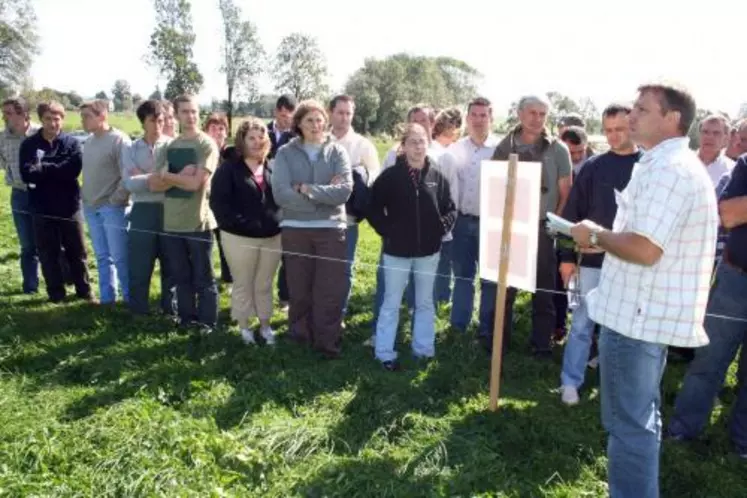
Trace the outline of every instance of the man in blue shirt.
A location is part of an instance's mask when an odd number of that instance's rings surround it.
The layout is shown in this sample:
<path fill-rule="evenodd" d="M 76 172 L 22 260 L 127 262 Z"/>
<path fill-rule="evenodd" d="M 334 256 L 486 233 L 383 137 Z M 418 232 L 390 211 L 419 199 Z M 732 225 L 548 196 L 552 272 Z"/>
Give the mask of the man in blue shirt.
<path fill-rule="evenodd" d="M 712 286 L 707 307 L 704 327 L 709 339 L 709 344 L 696 350 L 694 359 L 690 365 L 675 403 L 675 410 L 668 427 L 668 436 L 675 440 L 690 440 L 699 436 L 709 421 L 715 399 L 724 382 L 726 372 L 742 345 L 738 373 L 740 387 L 732 410 L 730 434 L 736 453 L 743 458 L 747 458 L 747 372 L 745 344 L 747 344 L 747 302 L 744 298 L 747 293 L 747 154 L 740 156 L 732 171 L 731 178 L 721 194 L 719 201 L 719 211 L 721 223 L 728 233 Z"/>
<path fill-rule="evenodd" d="M 19 153 L 19 168 L 23 182 L 28 185 L 31 209 L 34 215 L 34 233 L 48 296 L 52 303 L 61 302 L 66 296 L 64 276 L 60 256 L 63 247 L 78 298 L 93 302 L 89 280 L 81 211 L 80 188 L 78 180 L 82 167 L 82 156 L 79 142 L 71 136 L 60 131 L 65 114 L 64 107 L 57 102 L 49 102 L 38 105 L 38 115 L 43 128 L 22 142 Z"/>

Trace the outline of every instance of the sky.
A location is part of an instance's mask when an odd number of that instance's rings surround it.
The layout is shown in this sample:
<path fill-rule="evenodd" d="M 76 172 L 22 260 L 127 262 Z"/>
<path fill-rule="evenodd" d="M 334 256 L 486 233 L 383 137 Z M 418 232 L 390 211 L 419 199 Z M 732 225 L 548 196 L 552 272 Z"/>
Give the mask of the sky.
<path fill-rule="evenodd" d="M 326 57 L 332 90 L 341 90 L 348 76 L 361 66 L 366 57 L 382 58 L 402 51 L 413 55 L 450 56 L 464 60 L 483 74 L 479 88 L 501 111 L 524 94 L 557 90 L 574 98 L 589 97 L 601 108 L 613 100 L 633 99 L 638 83 L 663 77 L 684 83 L 692 92 L 699 107 L 736 114 L 742 102 L 747 102 L 747 67 L 740 58 L 741 24 L 747 16 L 747 2 L 716 0 L 688 4 L 671 0 L 630 0 L 623 2 L 533 0 L 510 3 L 493 0 L 446 2 L 439 7 L 432 1 L 375 0 L 373 8 L 355 9 L 353 0 L 283 0 L 279 2 L 235 0 L 256 27 L 266 51 L 273 54 L 283 36 L 298 30 L 316 37 Z M 115 79 L 128 79 L 133 91 L 147 97 L 159 82 L 157 72 L 142 62 L 154 24 L 151 0 L 35 0 L 42 50 L 32 69 L 34 86 L 72 91 L 89 98 L 102 89 L 110 94 Z M 218 0 L 191 0 L 196 35 L 195 58 L 206 80 L 199 100 L 225 99 L 225 77 L 219 72 L 221 28 Z M 263 77 L 262 90 L 272 92 L 271 80 Z"/>

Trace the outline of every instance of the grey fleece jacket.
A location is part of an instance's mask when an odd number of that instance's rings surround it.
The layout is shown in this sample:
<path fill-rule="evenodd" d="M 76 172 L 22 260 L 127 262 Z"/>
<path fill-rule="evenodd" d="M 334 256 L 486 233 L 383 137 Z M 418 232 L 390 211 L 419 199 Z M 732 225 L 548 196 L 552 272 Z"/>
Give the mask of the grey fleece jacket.
<path fill-rule="evenodd" d="M 316 160 L 312 162 L 303 147 L 303 139 L 295 138 L 279 149 L 273 163 L 271 182 L 274 198 L 281 210 L 282 220 L 311 221 L 328 221 L 346 222 L 345 204 L 351 195 L 353 183 L 350 159 L 346 150 L 330 138 L 325 141 Z M 297 184 L 306 184 L 310 189 L 308 194 L 299 193 L 293 187 Z M 329 182 L 336 176 L 343 178 L 341 183 L 333 185 Z"/>

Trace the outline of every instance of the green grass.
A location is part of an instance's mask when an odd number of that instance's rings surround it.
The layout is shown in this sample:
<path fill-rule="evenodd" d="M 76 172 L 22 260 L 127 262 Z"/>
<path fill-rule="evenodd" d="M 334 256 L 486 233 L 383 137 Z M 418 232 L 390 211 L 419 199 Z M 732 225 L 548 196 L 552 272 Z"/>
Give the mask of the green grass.
<path fill-rule="evenodd" d="M 134 318 L 122 309 L 92 308 L 72 302 L 57 306 L 47 304 L 43 297 L 19 296 L 18 248 L 9 212 L 3 208 L 0 219 L 0 496 L 81 497 L 85 496 L 304 497 L 538 496 L 563 497 L 604 496 L 606 488 L 605 436 L 600 424 L 596 373 L 591 372 L 582 405 L 571 409 L 562 406 L 556 393 L 562 351 L 556 350 L 554 363 L 538 363 L 524 353 L 529 320 L 525 297 L 520 300 L 514 347 L 506 356 L 500 412 L 487 412 L 489 358 L 466 336 L 446 332 L 448 309 L 439 309 L 437 359 L 425 368 L 409 360 L 409 325 L 404 325 L 399 347 L 406 369 L 398 374 L 382 371 L 363 342 L 369 335 L 379 240 L 368 226 L 363 226 L 358 254 L 358 268 L 342 359 L 331 363 L 283 339 L 287 319 L 278 313 L 272 323 L 281 336 L 276 349 L 244 347 L 233 326 L 200 342 L 178 334 L 160 318 Z M 662 459 L 662 489 L 665 497 L 739 497 L 747 490 L 744 463 L 729 454 L 725 411 L 719 407 L 714 413 L 707 444 L 681 446 L 665 444 Z M 670 366 L 663 387 L 667 414 L 670 410 L 684 369 Z M 727 407 L 734 399 L 733 371 L 723 398 Z M 224 293 L 221 299 L 222 321 L 227 324 L 229 302 Z M 0 205 L 9 206 L 8 190 L 1 188 Z"/>

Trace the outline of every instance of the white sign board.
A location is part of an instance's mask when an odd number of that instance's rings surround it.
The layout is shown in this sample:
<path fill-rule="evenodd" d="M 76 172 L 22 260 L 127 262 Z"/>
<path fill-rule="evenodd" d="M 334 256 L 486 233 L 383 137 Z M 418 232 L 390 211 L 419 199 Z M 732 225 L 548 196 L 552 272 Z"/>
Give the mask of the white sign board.
<path fill-rule="evenodd" d="M 533 293 L 536 289 L 536 281 L 538 241 L 538 231 L 540 220 L 541 162 L 519 162 L 516 171 L 515 201 L 511 232 L 507 285 Z M 508 172 L 508 162 L 487 160 L 481 162 L 480 205 L 480 245 L 479 250 L 480 278 L 497 283 L 499 263 Z"/>

